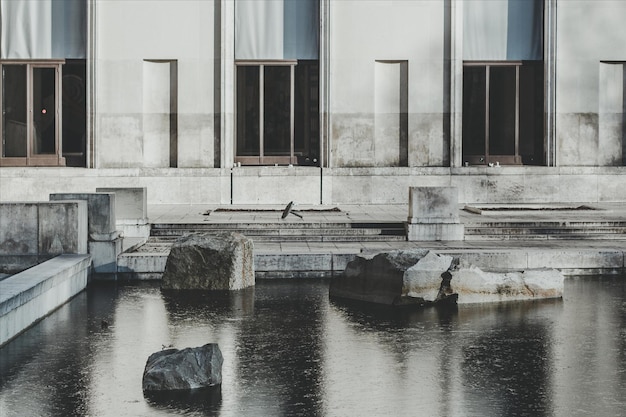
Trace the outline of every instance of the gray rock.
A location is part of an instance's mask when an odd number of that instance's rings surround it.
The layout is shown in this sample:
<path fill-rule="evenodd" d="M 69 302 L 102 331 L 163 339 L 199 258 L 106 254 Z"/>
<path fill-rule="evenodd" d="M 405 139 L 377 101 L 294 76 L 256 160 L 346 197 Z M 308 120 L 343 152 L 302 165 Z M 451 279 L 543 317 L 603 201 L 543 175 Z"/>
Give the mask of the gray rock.
<path fill-rule="evenodd" d="M 148 358 L 144 371 L 142 385 L 144 391 L 162 391 L 187 390 L 210 387 L 220 385 L 222 381 L 222 370 L 223 357 L 217 344 L 212 343 L 199 347 L 182 349 L 184 350 L 172 349 L 164 350 L 154 353 Z"/>
<path fill-rule="evenodd" d="M 405 271 L 403 283 L 403 295 L 415 298 L 422 298 L 426 301 L 435 302 L 440 294 L 442 282 L 442 273 L 449 270 L 453 261 L 453 257 L 448 255 L 441 255 L 433 252 L 429 252 L 415 264 Z"/>
<path fill-rule="evenodd" d="M 253 246 L 252 240 L 239 233 L 227 233 L 215 235 L 200 233 L 185 236 L 177 240 L 173 245 L 167 259 L 162 281 L 162 290 L 187 290 L 191 289 L 210 290 L 236 290 L 254 286 L 255 280 Z"/>
<path fill-rule="evenodd" d="M 395 306 L 408 305 L 426 305 L 457 297 L 448 289 L 441 289 L 442 273 L 446 272 L 452 262 L 452 257 L 443 257 L 425 250 L 390 251 L 381 253 L 373 257 L 359 256 L 348 264 L 342 277 L 332 280 L 329 289 L 329 295 L 333 297 Z"/>
<path fill-rule="evenodd" d="M 460 268 L 452 272 L 452 289 L 459 294 L 458 303 L 463 304 L 541 299 L 562 297 L 564 288 L 564 276 L 559 270 L 547 268 L 529 269 L 524 271 L 492 272 L 483 271 L 475 266 Z"/>

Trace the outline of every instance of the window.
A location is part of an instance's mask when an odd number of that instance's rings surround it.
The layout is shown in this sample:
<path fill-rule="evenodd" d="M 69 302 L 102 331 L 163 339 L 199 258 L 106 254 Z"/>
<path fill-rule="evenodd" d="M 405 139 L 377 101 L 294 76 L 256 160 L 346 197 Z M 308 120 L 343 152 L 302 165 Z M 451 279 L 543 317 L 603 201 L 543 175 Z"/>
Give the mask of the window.
<path fill-rule="evenodd" d="M 507 164 L 543 164 L 543 63 L 522 63 L 504 62 L 502 63 L 474 64 L 466 63 L 464 68 L 463 93 L 463 161 L 472 164 L 500 163 Z"/>
<path fill-rule="evenodd" d="M 238 64 L 237 69 L 237 150 L 235 162 L 252 165 L 283 164 L 317 165 L 319 144 L 318 69 L 318 61 L 306 61 L 287 61 L 259 64 Z"/>
<path fill-rule="evenodd" d="M 2 64 L 2 158 L 0 162 L 4 165 L 64 165 L 65 161 L 60 155 L 59 148 L 58 114 L 60 105 L 59 100 L 59 85 L 60 81 L 58 64 Z"/>
<path fill-rule="evenodd" d="M 235 5 L 236 110 L 236 131 L 235 162 L 252 165 L 285 164 L 318 165 L 319 150 L 319 0 L 262 0 L 248 1 L 236 0 Z"/>
<path fill-rule="evenodd" d="M 62 165 L 85 166 L 85 133 L 86 129 L 85 92 L 85 66 L 83 61 L 62 66 L 60 62 L 0 62 L 2 81 L 0 88 L 1 94 L 2 117 L 0 121 L 0 130 L 2 138 L 2 153 L 0 159 L 0 166 L 57 166 Z M 61 114 L 65 114 L 66 123 L 61 124 Z M 67 68 L 67 73 L 61 73 Z"/>
<path fill-rule="evenodd" d="M 509 164 L 542 164 L 544 159 L 544 79 L 543 52 L 544 0 L 474 0 L 464 3 L 463 44 L 463 125 L 462 134 L 463 162 L 473 164 L 498 163 Z"/>
<path fill-rule="evenodd" d="M 87 0 L 75 1 L 0 1 L 0 90 L 2 115 L 0 122 L 1 145 L 0 166 L 34 165 L 47 166 L 69 165 L 85 167 L 86 129 L 86 78 Z"/>

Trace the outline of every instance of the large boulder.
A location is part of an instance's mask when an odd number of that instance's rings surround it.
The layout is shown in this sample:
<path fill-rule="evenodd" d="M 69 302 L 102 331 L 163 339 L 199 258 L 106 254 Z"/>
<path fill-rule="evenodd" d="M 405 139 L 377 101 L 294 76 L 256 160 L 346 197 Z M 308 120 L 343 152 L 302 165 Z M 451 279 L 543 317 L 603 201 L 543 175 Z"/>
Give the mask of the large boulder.
<path fill-rule="evenodd" d="M 452 271 L 452 289 L 459 294 L 458 303 L 463 304 L 525 300 L 552 298 L 562 298 L 564 289 L 564 275 L 556 269 L 545 268 L 508 272 L 486 272 L 472 265 Z"/>
<path fill-rule="evenodd" d="M 217 344 L 211 343 L 200 347 L 181 349 L 168 349 L 153 353 L 148 359 L 144 371 L 142 385 L 144 391 L 178 391 L 212 387 L 222 384 L 222 371 L 223 357 Z"/>
<path fill-rule="evenodd" d="M 208 290 L 236 290 L 254 286 L 255 280 L 253 246 L 252 240 L 239 233 L 226 233 L 214 235 L 203 233 L 185 235 L 174 243 L 168 256 L 162 280 L 162 290 L 189 290 L 193 289 Z"/>
<path fill-rule="evenodd" d="M 423 305 L 443 301 L 448 298 L 456 296 L 447 290 L 441 290 L 442 282 L 442 274 L 448 270 L 452 262 L 452 257 L 439 255 L 425 250 L 398 250 L 378 254 L 374 256 L 357 256 L 353 261 L 349 262 L 342 276 L 331 281 L 329 292 L 331 297 L 376 303 L 395 306 L 404 305 Z"/>

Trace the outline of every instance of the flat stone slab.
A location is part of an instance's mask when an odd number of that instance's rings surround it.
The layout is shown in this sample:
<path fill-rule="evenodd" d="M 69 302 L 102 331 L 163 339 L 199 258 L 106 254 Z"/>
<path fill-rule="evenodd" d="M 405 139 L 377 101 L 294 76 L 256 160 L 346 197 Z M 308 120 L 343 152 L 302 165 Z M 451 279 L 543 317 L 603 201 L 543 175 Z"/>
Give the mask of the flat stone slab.
<path fill-rule="evenodd" d="M 162 281 L 162 290 L 236 290 L 254 286 L 255 280 L 253 246 L 252 240 L 239 233 L 224 233 L 218 234 L 198 233 L 184 236 L 173 244 L 168 256 Z"/>

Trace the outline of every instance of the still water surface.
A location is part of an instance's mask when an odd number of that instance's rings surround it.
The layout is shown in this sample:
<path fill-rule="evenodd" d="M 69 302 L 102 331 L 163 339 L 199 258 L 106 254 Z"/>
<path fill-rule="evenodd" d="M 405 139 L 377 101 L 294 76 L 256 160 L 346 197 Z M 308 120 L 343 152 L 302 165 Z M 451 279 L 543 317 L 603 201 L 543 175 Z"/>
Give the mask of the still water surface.
<path fill-rule="evenodd" d="M 179 299 L 164 297 L 155 283 L 124 285 L 112 283 L 95 284 L 0 351 L 0 416 L 11 416 L 367 416 L 617 416 L 626 414 L 626 278 L 620 277 L 568 278 L 563 300 L 469 307 L 464 305 L 454 312 L 430 310 L 401 312 L 359 307 L 329 301 L 327 281 L 260 281 L 252 291 Z M 167 345 L 182 348 L 207 343 L 218 342 L 224 357 L 222 389 L 184 398 L 146 399 L 141 391 L 141 378 L 147 356 Z M 102 319 L 111 324 L 102 328 Z"/>

